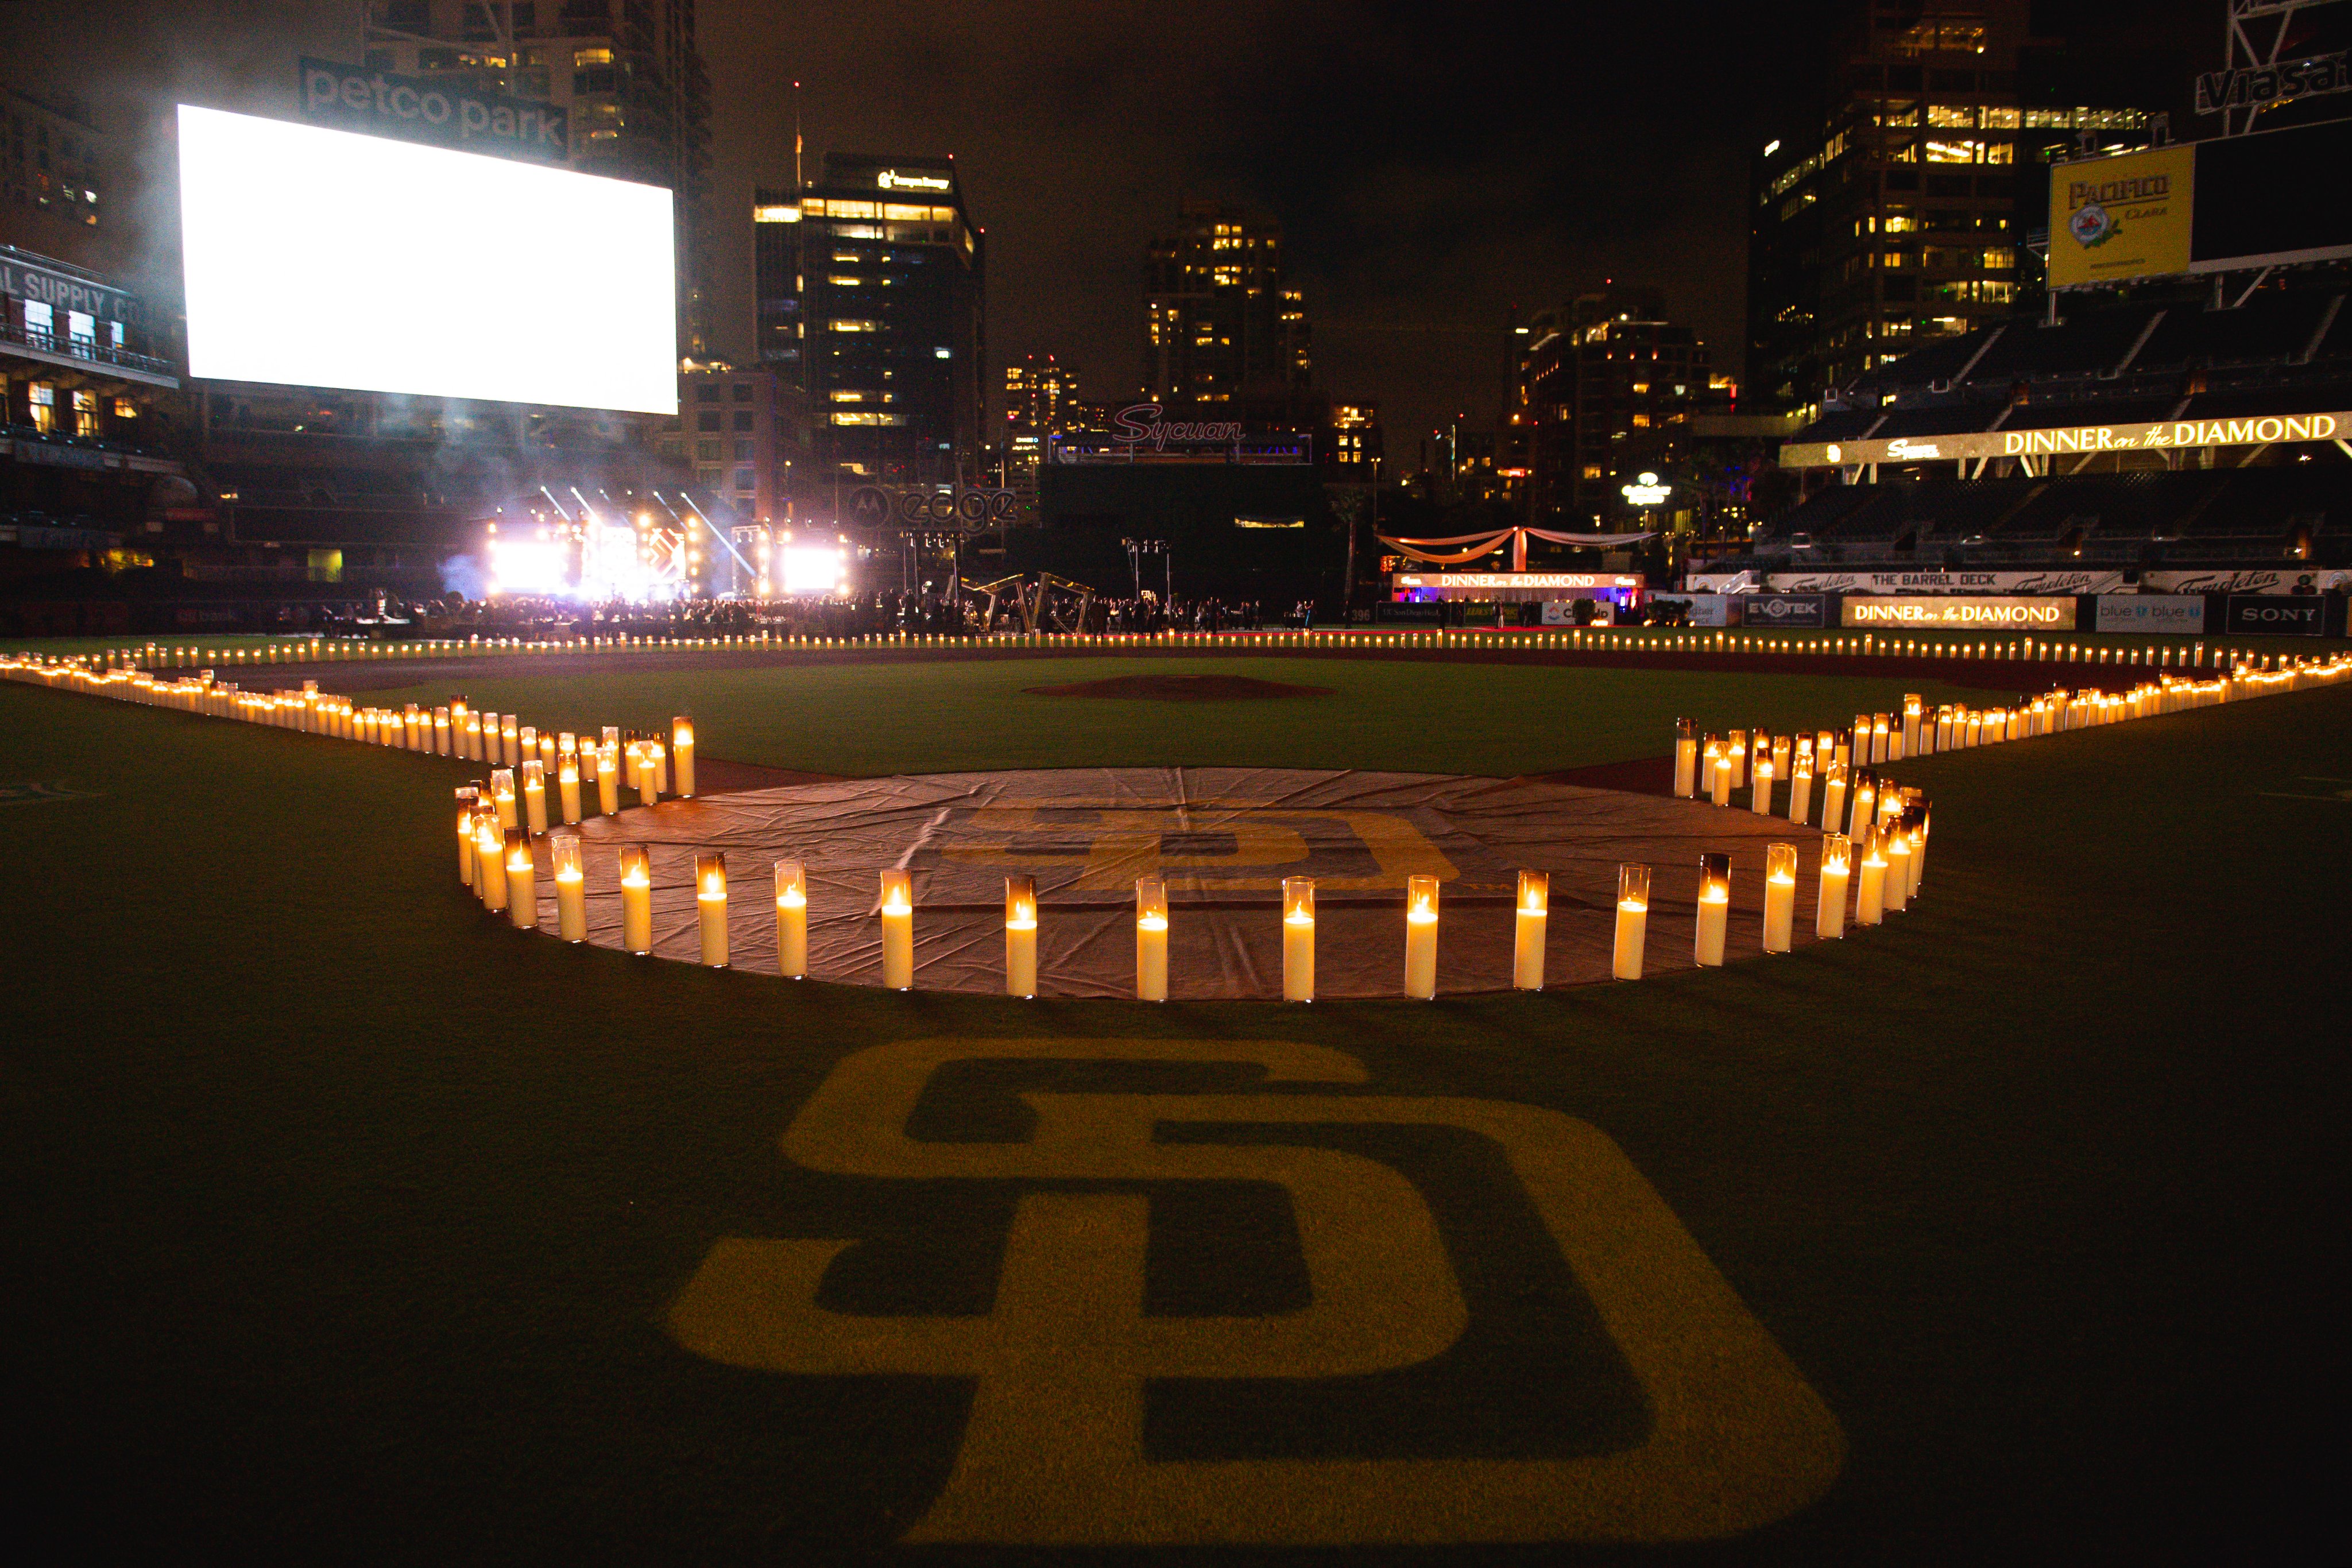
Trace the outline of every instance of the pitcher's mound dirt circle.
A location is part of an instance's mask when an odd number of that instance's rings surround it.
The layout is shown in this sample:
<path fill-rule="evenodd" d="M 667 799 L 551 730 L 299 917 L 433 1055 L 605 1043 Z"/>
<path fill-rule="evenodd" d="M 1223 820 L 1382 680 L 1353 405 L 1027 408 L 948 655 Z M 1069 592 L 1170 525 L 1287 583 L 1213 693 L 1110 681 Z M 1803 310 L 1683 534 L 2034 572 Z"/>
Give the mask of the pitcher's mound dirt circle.
<path fill-rule="evenodd" d="M 1180 701 L 1196 701 L 1306 697 L 1333 695 L 1333 689 L 1276 682 L 1249 676 L 1221 674 L 1133 674 L 1066 685 L 1025 688 L 1025 694 L 1052 696 Z"/>

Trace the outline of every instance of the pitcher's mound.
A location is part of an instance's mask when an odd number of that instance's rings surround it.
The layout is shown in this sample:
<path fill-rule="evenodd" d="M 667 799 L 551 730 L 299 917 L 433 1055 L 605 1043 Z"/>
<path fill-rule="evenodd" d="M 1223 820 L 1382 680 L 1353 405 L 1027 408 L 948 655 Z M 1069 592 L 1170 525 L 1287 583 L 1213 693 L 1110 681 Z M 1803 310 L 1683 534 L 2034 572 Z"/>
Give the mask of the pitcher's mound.
<path fill-rule="evenodd" d="M 1187 701 L 1286 698 L 1333 695 L 1333 690 L 1230 674 L 1132 674 L 1087 682 L 1025 689 L 1028 695 L 1054 696 Z"/>

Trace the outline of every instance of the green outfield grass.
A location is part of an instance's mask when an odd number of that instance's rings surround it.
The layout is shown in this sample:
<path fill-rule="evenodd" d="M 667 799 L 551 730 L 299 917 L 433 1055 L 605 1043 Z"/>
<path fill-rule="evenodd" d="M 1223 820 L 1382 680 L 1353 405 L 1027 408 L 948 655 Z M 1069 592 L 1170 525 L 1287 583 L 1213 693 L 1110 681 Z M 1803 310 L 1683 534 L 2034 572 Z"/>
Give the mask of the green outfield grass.
<path fill-rule="evenodd" d="M 1003 1184 L 819 1178 L 783 1157 L 778 1134 L 837 1061 L 866 1046 L 929 1035 L 1307 1040 L 1358 1056 L 1376 1093 L 1524 1101 L 1590 1121 L 1620 1145 L 1835 1416 L 1851 1450 L 1839 1480 L 1804 1512 L 1730 1543 L 1641 1552 L 1639 1561 L 2287 1560 L 2310 1544 L 2340 1484 L 2342 1213 L 2344 868 L 2352 836 L 2352 690 L 2330 689 L 1939 758 L 1899 770 L 1933 790 L 1937 826 L 1922 904 L 1875 933 L 1724 970 L 1571 992 L 1338 1005 L 1169 1007 L 889 994 L 659 963 L 520 936 L 485 917 L 455 883 L 446 794 L 464 765 L 0 685 L 0 841 L 12 895 L 0 1020 L 0 1179 L 6 1182 L 5 1354 L 22 1531 L 89 1557 L 1031 1563 L 1036 1553 L 893 1549 L 947 1475 L 971 1394 L 957 1377 L 792 1377 L 722 1368 L 673 1343 L 662 1313 L 719 1237 L 871 1238 L 828 1299 L 842 1311 L 985 1312 L 1013 1193 Z M 1832 727 L 1895 684 L 1267 660 L 1249 672 L 1341 688 L 1322 704 L 1094 705 L 1018 698 L 1017 687 L 1096 673 L 1075 661 L 709 674 L 682 684 L 617 674 L 561 693 L 478 679 L 475 700 L 545 718 L 647 723 L 690 706 L 710 754 L 840 771 L 1082 762 L 1270 761 L 1505 772 L 1657 753 L 1677 710 L 1717 726 Z M 1565 1364 L 1517 1336 L 1530 1312 L 1586 1322 L 1579 1286 L 1514 1251 L 1526 1222 L 1487 1154 L 1391 1133 L 1362 1150 L 1402 1167 L 1440 1208 L 1472 1301 L 1470 1335 L 1438 1383 L 1252 1385 L 1239 1414 L 1179 1385 L 1156 1396 L 1154 1441 L 1181 1455 L 1234 1453 L 1234 1425 L 1324 1453 L 1548 1451 L 1560 1424 L 1639 1433 L 1590 1331 Z M 1286 1210 L 1240 1188 L 1153 1214 L 1154 1280 L 1180 1314 L 1279 1310 Z M 932 1137 L 1004 1138 L 1022 1115 L 1000 1074 L 940 1090 Z M 1089 1069 L 1067 1082 L 1101 1092 L 1247 1087 L 1229 1071 Z M 1483 1550 L 1365 1555 L 1381 1563 L 1488 1563 Z M 1186 1550 L 1085 1561 L 1215 1562 Z M 1633 1560 L 1538 1549 L 1512 1561 Z"/>
<path fill-rule="evenodd" d="M 702 755 L 769 766 L 851 775 L 1085 765 L 1296 766 L 1514 775 L 1667 754 L 1676 716 L 1690 716 L 1710 730 L 1760 726 L 1780 731 L 1898 706 L 1906 688 L 1937 702 L 1987 702 L 1986 692 L 1869 676 L 1796 677 L 1331 657 L 1225 657 L 1066 658 L 962 662 L 823 664 L 680 674 L 626 671 L 568 679 L 531 674 L 527 664 L 458 684 L 471 704 L 547 727 L 665 729 L 674 714 L 691 713 Z M 1138 674 L 1233 674 L 1330 689 L 1326 698 L 1196 702 L 1031 696 L 1025 689 Z M 452 695 L 447 683 L 367 694 L 368 702 L 442 704 Z"/>

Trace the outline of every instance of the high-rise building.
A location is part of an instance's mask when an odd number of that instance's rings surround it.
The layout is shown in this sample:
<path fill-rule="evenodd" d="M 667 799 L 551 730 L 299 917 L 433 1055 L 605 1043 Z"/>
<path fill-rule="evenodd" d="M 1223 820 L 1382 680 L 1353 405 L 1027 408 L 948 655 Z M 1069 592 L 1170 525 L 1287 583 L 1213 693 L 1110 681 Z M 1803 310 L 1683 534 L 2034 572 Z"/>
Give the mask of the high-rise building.
<path fill-rule="evenodd" d="M 806 500 L 828 507 L 835 489 L 856 478 L 903 484 L 950 483 L 978 476 L 982 444 L 985 249 L 982 233 L 971 222 L 951 159 L 828 152 L 818 183 L 798 190 L 761 190 L 754 194 L 756 340 L 758 361 L 806 400 L 812 426 Z"/>
<path fill-rule="evenodd" d="M 1076 373 L 1048 353 L 1041 359 L 1034 354 L 1006 367 L 1004 384 L 1005 403 L 1003 438 L 1007 476 L 1033 483 L 1049 439 L 1066 433 L 1078 390 Z"/>
<path fill-rule="evenodd" d="M 709 77 L 695 40 L 695 0 L 368 0 L 365 65 L 371 70 L 462 78 L 481 89 L 548 102 L 566 110 L 571 165 L 582 172 L 664 186 L 676 193 L 680 355 L 699 360 L 709 352 L 712 277 L 709 220 L 710 102 Z"/>
<path fill-rule="evenodd" d="M 772 372 L 762 369 L 737 369 L 722 361 L 693 362 L 680 371 L 678 428 L 663 438 L 672 455 L 693 475 L 695 486 L 722 500 L 746 524 L 790 523 L 795 519 L 792 501 L 793 472 L 804 460 L 801 411 L 794 397 Z"/>
<path fill-rule="evenodd" d="M 2040 279 L 2030 246 L 2051 157 L 2078 150 L 2142 145 L 2149 131 L 2145 108 L 2084 106 L 2115 80 L 2052 40 L 2030 37 L 2028 0 L 1857 0 L 1843 27 L 1832 33 L 1817 83 L 1790 100 L 1787 130 L 1764 146 L 1751 172 L 1748 380 L 1761 397 L 1781 406 L 1798 406 L 1908 350 L 2009 315 Z"/>
<path fill-rule="evenodd" d="M 106 169 L 107 143 L 86 106 L 71 95 L 0 86 L 0 230 L 7 242 L 78 266 L 110 266 L 115 225 Z"/>
<path fill-rule="evenodd" d="M 1707 350 L 1692 328 L 1668 321 L 1663 296 L 1654 289 L 1611 286 L 1537 313 L 1512 334 L 1517 347 L 1512 403 L 1504 419 L 1504 466 L 1517 466 L 1523 454 L 1528 515 L 1537 523 L 1594 528 L 1610 513 L 1620 478 L 1623 446 L 1639 433 L 1680 421 L 1728 397 L 1728 387 L 1711 383 Z"/>
<path fill-rule="evenodd" d="M 1177 232 L 1150 241 L 1144 263 L 1142 387 L 1147 395 L 1169 403 L 1228 402 L 1251 392 L 1307 388 L 1313 382 L 1311 335 L 1301 291 L 1286 284 L 1281 227 L 1270 218 L 1214 202 L 1188 200 L 1181 204 Z"/>

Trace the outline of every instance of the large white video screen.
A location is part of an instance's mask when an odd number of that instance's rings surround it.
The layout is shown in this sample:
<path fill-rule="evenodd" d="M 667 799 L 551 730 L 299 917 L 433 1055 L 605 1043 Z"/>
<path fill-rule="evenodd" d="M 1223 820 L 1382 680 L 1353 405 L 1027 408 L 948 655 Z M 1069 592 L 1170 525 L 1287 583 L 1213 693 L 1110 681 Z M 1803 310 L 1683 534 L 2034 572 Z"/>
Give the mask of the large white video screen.
<path fill-rule="evenodd" d="M 677 410 L 672 194 L 668 190 L 522 162 L 183 105 L 177 110 L 189 366 L 194 377 L 674 414 Z"/>

